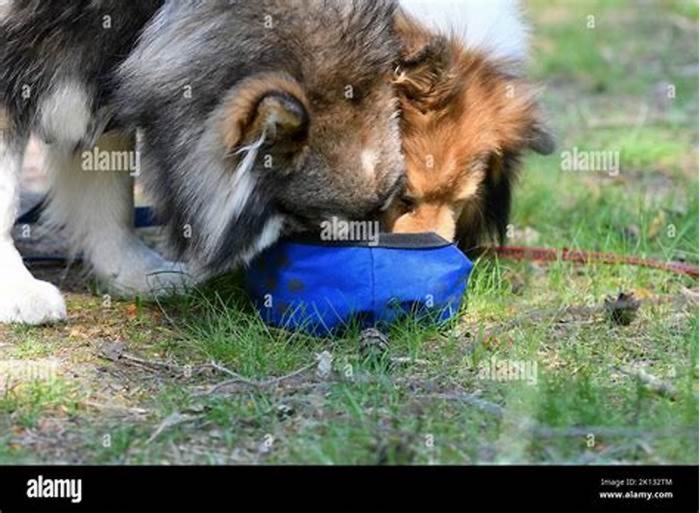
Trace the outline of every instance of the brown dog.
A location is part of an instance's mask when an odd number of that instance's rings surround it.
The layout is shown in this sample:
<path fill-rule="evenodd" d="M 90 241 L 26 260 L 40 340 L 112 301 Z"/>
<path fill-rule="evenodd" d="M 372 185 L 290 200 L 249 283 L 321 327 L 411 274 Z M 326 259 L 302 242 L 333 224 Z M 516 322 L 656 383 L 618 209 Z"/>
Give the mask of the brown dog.
<path fill-rule="evenodd" d="M 403 11 L 397 18 L 398 31 L 404 44 L 401 66 L 396 70 L 395 80 L 402 109 L 402 134 L 408 181 L 406 193 L 393 206 L 384 218 L 391 231 L 406 233 L 433 231 L 449 240 L 458 241 L 461 248 L 468 252 L 487 242 L 502 241 L 509 222 L 512 188 L 518 173 L 521 155 L 529 149 L 547 155 L 555 149 L 552 139 L 544 128 L 536 99 L 536 91 L 518 72 L 519 63 L 477 46 L 469 47 L 458 35 L 447 35 L 420 23 Z"/>

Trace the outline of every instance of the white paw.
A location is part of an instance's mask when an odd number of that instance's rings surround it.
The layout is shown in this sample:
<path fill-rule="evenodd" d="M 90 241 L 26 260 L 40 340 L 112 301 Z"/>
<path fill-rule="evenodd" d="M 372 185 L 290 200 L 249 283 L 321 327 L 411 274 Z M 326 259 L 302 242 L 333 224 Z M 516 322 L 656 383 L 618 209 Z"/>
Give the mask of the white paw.
<path fill-rule="evenodd" d="M 0 283 L 2 283 L 2 291 L 0 291 L 0 323 L 17 323 L 33 325 L 39 325 L 52 323 L 66 319 L 66 308 L 64 300 L 58 289 L 51 284 L 28 277 L 10 281 L 0 276 Z"/>
<path fill-rule="evenodd" d="M 196 284 L 196 280 L 189 274 L 185 265 L 181 263 L 165 260 L 154 252 L 139 251 L 130 253 L 131 258 L 120 261 L 117 269 L 109 273 L 98 272 L 98 276 L 105 282 L 110 292 L 120 296 L 132 296 L 136 295 L 155 296 L 179 295 L 190 289 Z"/>
<path fill-rule="evenodd" d="M 111 284 L 117 291 L 127 295 L 140 294 L 151 296 L 166 296 L 182 294 L 196 285 L 195 281 L 188 273 L 186 266 L 181 263 L 162 260 L 156 266 L 140 269 L 135 273 L 127 274 Z"/>

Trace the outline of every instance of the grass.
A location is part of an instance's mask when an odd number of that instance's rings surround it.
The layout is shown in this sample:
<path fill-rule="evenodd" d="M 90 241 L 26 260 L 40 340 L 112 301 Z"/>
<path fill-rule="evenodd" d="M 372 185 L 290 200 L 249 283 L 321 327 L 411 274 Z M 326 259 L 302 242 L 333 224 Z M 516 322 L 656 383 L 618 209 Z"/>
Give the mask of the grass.
<path fill-rule="evenodd" d="M 0 463 L 61 462 L 84 463 L 267 463 L 302 464 L 665 463 L 698 464 L 698 310 L 688 293 L 697 295 L 697 281 L 657 271 L 621 266 L 581 266 L 559 261 L 548 265 L 486 260 L 477 263 L 464 312 L 451 326 L 437 327 L 406 321 L 390 330 L 391 356 L 402 361 L 389 367 L 362 360 L 356 331 L 338 340 L 320 340 L 270 329 L 258 320 L 234 277 L 223 278 L 206 290 L 160 305 L 115 301 L 108 306 L 82 282 L 69 296 L 69 323 L 47 328 L 0 328 L 0 361 L 32 362 L 51 357 L 61 362 L 59 377 L 0 389 Z M 562 171 L 561 156 L 529 158 L 516 197 L 511 243 L 607 251 L 663 259 L 698 261 L 697 3 L 677 1 L 646 3 L 607 1 L 556 2 L 530 1 L 535 30 L 532 74 L 546 85 L 543 95 L 561 150 L 620 151 L 621 174 Z M 323 350 L 333 355 L 333 373 L 325 380 L 311 372 L 266 386 L 234 385 L 217 394 L 205 393 L 212 385 L 228 378 L 208 367 L 213 360 L 249 380 L 265 381 L 313 364 Z M 601 314 L 569 315 L 561 309 L 597 306 L 624 290 L 646 300 L 631 326 L 614 326 Z M 123 342 L 122 351 L 150 362 L 168 362 L 168 368 L 98 358 L 104 343 Z M 487 371 L 500 364 L 521 365 L 530 372 L 515 381 Z M 643 376 L 653 376 L 673 389 L 672 395 L 653 390 Z M 596 29 L 587 28 L 588 15 L 595 15 Z"/>

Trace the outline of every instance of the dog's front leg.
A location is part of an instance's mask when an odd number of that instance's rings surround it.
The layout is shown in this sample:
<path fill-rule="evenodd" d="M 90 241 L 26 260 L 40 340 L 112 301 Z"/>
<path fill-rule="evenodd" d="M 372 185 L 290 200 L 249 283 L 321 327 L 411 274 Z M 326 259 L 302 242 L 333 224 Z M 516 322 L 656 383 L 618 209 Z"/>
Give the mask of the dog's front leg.
<path fill-rule="evenodd" d="M 145 245 L 136 235 L 133 228 L 134 201 L 133 196 L 133 177 L 140 172 L 140 160 L 133 135 L 115 131 L 102 135 L 93 149 L 71 154 L 51 145 L 46 147 L 46 163 L 54 178 L 46 214 L 49 224 L 63 230 L 75 251 L 81 251 L 99 279 L 109 287 L 110 291 L 122 296 L 145 295 L 161 295 L 180 291 L 191 285 L 191 280 L 183 265 L 165 259 Z"/>
<path fill-rule="evenodd" d="M 27 138 L 17 127 L 9 112 L 0 105 L 0 323 L 46 324 L 66 318 L 65 303 L 58 289 L 49 283 L 36 280 L 26 268 L 19 253 L 14 246 L 11 233 L 18 211 L 19 197 L 19 179 Z"/>

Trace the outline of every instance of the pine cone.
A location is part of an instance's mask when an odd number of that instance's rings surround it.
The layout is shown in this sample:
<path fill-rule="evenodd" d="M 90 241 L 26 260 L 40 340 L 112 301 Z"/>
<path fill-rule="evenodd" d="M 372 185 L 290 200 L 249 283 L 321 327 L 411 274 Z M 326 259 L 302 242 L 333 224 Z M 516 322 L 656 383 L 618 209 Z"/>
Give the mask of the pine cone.
<path fill-rule="evenodd" d="M 375 362 L 379 362 L 388 355 L 390 347 L 389 338 L 377 329 L 371 328 L 363 331 L 360 336 L 360 343 L 359 345 L 360 355 L 363 360 L 367 360 Z"/>

